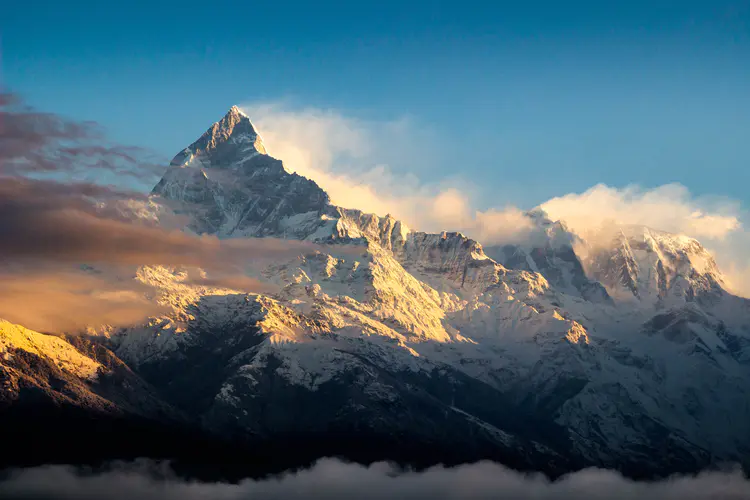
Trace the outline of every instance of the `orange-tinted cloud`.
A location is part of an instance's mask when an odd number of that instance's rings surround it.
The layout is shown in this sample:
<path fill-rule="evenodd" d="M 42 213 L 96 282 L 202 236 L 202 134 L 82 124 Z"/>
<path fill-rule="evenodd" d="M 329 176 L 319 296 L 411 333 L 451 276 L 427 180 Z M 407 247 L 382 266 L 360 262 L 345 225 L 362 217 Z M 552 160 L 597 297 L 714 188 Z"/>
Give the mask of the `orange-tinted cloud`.
<path fill-rule="evenodd" d="M 133 324 L 147 317 L 164 312 L 164 308 L 146 298 L 151 288 L 132 279 L 119 280 L 73 268 L 48 267 L 40 271 L 28 268 L 0 269 L 0 317 L 34 330 L 44 332 L 68 332 L 80 330 L 89 325 L 126 325 Z"/>

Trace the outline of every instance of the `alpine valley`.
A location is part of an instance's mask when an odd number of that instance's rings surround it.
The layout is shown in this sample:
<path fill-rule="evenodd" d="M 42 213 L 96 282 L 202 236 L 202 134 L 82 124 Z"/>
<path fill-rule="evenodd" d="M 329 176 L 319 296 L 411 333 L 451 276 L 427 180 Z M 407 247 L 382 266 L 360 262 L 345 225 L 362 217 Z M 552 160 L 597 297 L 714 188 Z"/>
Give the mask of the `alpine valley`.
<path fill-rule="evenodd" d="M 183 223 L 182 231 L 228 238 L 267 237 L 311 241 L 322 250 L 274 261 L 248 259 L 246 274 L 273 290 L 267 293 L 247 293 L 193 280 L 194 269 L 141 266 L 132 278 L 150 287 L 165 312 L 127 329 L 97 326 L 75 335 L 52 336 L 0 320 L 0 401 L 4 464 L 138 457 L 165 457 L 212 474 L 262 472 L 302 465 L 325 455 L 364 462 L 384 459 L 416 466 L 492 459 L 518 469 L 542 471 L 552 476 L 589 466 L 613 468 L 635 477 L 654 477 L 735 462 L 750 468 L 750 301 L 730 293 L 711 255 L 694 239 L 645 227 L 612 226 L 588 235 L 576 234 L 538 209 L 527 214 L 535 226 L 527 243 L 488 247 L 457 232 L 423 233 L 396 219 L 336 206 L 314 181 L 288 171 L 280 160 L 270 157 L 249 118 L 235 107 L 173 160 L 137 216 Z M 97 272 L 87 265 L 79 272 Z"/>

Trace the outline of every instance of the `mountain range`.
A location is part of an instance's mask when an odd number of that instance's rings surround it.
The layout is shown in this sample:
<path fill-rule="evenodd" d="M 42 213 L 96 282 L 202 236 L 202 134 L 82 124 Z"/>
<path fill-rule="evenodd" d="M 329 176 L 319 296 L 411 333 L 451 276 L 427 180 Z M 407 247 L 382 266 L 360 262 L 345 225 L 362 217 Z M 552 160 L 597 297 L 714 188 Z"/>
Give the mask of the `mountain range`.
<path fill-rule="evenodd" d="M 320 250 L 270 262 L 248 258 L 245 274 L 272 290 L 254 293 L 195 282 L 194 269 L 142 266 L 130 278 L 149 286 L 165 313 L 128 327 L 102 327 L 55 337 L 0 320 L 0 409 L 6 438 L 25 437 L 7 461 L 59 460 L 158 455 L 204 464 L 220 462 L 298 465 L 321 456 L 336 455 L 359 461 L 387 459 L 415 466 L 492 459 L 514 467 L 556 475 L 588 466 L 615 468 L 629 475 L 649 477 L 731 463 L 750 466 L 750 300 L 731 294 L 711 254 L 695 239 L 646 227 L 612 225 L 579 235 L 537 208 L 526 215 L 535 225 L 526 243 L 484 246 L 458 232 L 424 233 L 394 218 L 337 206 L 314 181 L 290 172 L 281 161 L 269 156 L 252 122 L 235 106 L 196 141 L 174 157 L 140 217 L 180 223 L 182 231 L 221 238 L 274 238 L 315 242 Z"/>

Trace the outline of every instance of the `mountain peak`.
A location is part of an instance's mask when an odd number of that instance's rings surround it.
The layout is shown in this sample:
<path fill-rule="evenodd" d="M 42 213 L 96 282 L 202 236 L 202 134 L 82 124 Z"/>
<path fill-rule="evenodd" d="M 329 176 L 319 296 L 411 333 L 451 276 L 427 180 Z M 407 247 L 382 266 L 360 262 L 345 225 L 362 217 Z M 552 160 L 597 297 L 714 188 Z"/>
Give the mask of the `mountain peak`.
<path fill-rule="evenodd" d="M 233 105 L 230 109 L 227 115 L 235 115 L 241 117 L 247 118 L 249 119 L 248 115 L 243 112 L 237 105 Z"/>
<path fill-rule="evenodd" d="M 235 236 L 276 236 L 294 233 L 292 225 L 307 222 L 299 232 L 303 234 L 308 226 L 314 226 L 309 233 L 328 223 L 309 214 L 321 214 L 328 209 L 329 197 L 317 184 L 303 177 L 289 174 L 282 162 L 268 155 L 259 134 L 247 115 L 237 106 L 232 106 L 220 120 L 214 123 L 194 142 L 175 156 L 167 170 L 152 192 L 162 198 L 187 204 L 180 209 L 189 214 L 188 228 L 197 233 L 215 234 L 222 237 Z M 295 216 L 291 223 L 286 220 Z"/>
<path fill-rule="evenodd" d="M 231 123 L 244 123 L 249 125 L 253 130 L 257 132 L 255 128 L 250 119 L 249 115 L 244 112 L 239 106 L 233 105 L 226 114 L 222 120 L 222 122 L 226 120 Z"/>
<path fill-rule="evenodd" d="M 258 153 L 267 154 L 260 135 L 247 114 L 242 111 L 238 106 L 233 105 L 221 121 L 215 123 L 204 135 L 209 134 L 214 141 L 229 141 L 237 143 L 247 142 L 252 144 L 254 148 Z"/>
<path fill-rule="evenodd" d="M 246 157 L 261 154 L 267 154 L 261 137 L 247 115 L 236 105 L 231 107 L 221 120 L 215 123 L 196 141 L 172 159 L 171 165 L 185 165 L 198 156 L 208 160 L 217 165 L 223 162 L 223 157 L 230 156 L 235 157 L 242 156 Z M 226 155 L 227 150 L 231 150 L 231 154 Z"/>

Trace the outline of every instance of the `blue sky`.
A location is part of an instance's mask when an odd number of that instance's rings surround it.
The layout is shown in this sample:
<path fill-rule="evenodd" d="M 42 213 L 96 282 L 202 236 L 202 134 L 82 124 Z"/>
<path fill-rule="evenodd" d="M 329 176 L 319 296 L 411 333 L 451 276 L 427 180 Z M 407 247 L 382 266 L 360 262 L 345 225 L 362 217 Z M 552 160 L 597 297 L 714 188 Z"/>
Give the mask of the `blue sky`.
<path fill-rule="evenodd" d="M 116 141 L 153 148 L 169 158 L 192 141 L 234 103 L 290 101 L 300 106 L 335 110 L 343 115 L 376 122 L 408 117 L 415 127 L 440 138 L 440 160 L 430 165 L 395 165 L 435 179 L 457 173 L 481 185 L 484 206 L 511 203 L 528 208 L 556 195 L 582 191 L 599 182 L 618 187 L 633 183 L 649 188 L 672 182 L 682 183 L 695 195 L 722 194 L 750 205 L 750 7 L 749 1 L 494 2 L 383 2 L 220 2 L 9 2 L 0 15 L 1 66 L 3 83 L 39 108 L 101 123 Z"/>

